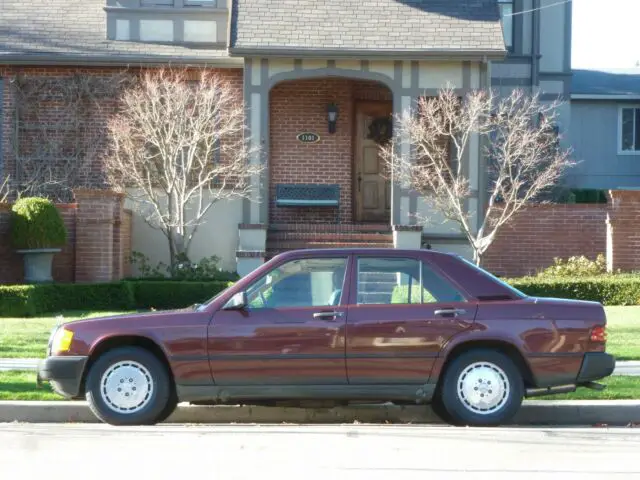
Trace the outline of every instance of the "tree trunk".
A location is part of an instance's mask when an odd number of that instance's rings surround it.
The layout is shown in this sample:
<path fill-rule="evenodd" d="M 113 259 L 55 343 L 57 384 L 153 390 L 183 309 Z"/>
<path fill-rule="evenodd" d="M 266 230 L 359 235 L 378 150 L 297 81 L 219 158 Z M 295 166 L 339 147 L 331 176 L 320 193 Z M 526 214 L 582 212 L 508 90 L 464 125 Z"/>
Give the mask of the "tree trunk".
<path fill-rule="evenodd" d="M 482 262 L 483 254 L 479 252 L 479 250 L 474 249 L 473 254 L 473 259 L 476 266 L 480 267 L 482 266 Z"/>

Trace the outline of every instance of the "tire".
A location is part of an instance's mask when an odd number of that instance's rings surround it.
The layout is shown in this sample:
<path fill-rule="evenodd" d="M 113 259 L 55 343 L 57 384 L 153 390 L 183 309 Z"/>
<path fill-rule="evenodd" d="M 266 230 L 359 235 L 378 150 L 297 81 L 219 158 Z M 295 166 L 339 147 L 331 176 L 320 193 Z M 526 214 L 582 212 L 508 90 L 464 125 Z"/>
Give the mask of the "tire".
<path fill-rule="evenodd" d="M 175 391 L 172 390 L 169 399 L 165 408 L 161 413 L 157 419 L 155 423 L 161 423 L 168 419 L 175 410 L 177 406 L 178 400 L 177 395 L 176 397 Z"/>
<path fill-rule="evenodd" d="M 113 425 L 152 425 L 158 422 L 165 414 L 168 418 L 172 397 L 171 380 L 165 367 L 157 357 L 147 350 L 139 347 L 120 347 L 102 354 L 91 367 L 86 380 L 86 397 L 91 410 L 101 421 Z"/>
<path fill-rule="evenodd" d="M 524 395 L 524 383 L 521 373 L 515 363 L 506 355 L 500 352 L 482 349 L 467 351 L 454 359 L 446 370 L 441 387 L 441 402 L 452 424 L 474 426 L 496 426 L 506 423 L 519 411 Z"/>

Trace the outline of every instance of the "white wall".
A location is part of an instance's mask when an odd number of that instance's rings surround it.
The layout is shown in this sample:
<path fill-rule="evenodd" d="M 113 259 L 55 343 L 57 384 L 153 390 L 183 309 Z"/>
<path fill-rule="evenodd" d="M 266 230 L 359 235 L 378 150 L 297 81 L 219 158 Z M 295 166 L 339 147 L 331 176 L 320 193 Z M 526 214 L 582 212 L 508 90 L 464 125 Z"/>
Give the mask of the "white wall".
<path fill-rule="evenodd" d="M 194 261 L 214 255 L 220 258 L 220 267 L 226 270 L 236 271 L 236 259 L 235 255 L 238 244 L 238 224 L 242 222 L 242 199 L 229 200 L 222 200 L 215 204 L 207 213 L 193 240 L 190 250 L 190 258 Z M 161 261 L 168 265 L 169 259 L 168 241 L 161 231 L 151 228 L 143 219 L 135 204 L 127 197 L 124 208 L 129 208 L 133 211 L 132 224 L 132 251 L 141 253 L 147 256 L 152 266 Z M 137 274 L 134 267 L 133 274 Z"/>

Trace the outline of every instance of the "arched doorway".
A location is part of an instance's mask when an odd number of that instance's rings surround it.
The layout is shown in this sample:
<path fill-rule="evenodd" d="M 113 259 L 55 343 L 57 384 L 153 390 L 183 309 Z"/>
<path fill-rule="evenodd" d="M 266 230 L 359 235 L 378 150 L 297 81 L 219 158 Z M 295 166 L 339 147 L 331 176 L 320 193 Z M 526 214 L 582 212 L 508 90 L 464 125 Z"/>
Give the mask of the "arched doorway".
<path fill-rule="evenodd" d="M 302 224 L 335 223 L 337 218 L 340 224 L 353 224 L 372 223 L 389 225 L 391 221 L 392 193 L 389 179 L 383 176 L 383 161 L 379 154 L 379 143 L 384 135 L 390 134 L 393 108 L 393 96 L 390 88 L 380 82 L 354 78 L 330 76 L 288 80 L 274 84 L 269 93 L 269 224 Z M 322 207 L 283 207 L 275 205 L 275 193 L 278 185 L 318 185 L 329 184 L 339 186 L 340 196 L 338 212 Z M 337 117 L 334 130 L 329 126 L 328 111 L 329 105 L 335 106 Z M 306 133 L 311 134 L 311 142 L 299 136 Z"/>

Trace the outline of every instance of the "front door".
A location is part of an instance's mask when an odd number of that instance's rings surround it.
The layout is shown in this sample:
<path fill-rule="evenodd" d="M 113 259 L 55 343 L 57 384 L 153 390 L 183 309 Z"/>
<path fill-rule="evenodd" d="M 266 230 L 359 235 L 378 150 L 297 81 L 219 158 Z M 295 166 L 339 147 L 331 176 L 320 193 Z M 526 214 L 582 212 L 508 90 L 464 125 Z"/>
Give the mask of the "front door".
<path fill-rule="evenodd" d="M 356 117 L 354 163 L 356 222 L 379 222 L 388 223 L 390 219 L 391 199 L 391 193 L 390 182 L 382 176 L 384 163 L 379 153 L 380 146 L 370 136 L 370 125 L 377 119 L 389 118 L 392 111 L 392 106 L 390 102 L 368 102 L 356 104 Z"/>
<path fill-rule="evenodd" d="M 240 310 L 220 310 L 214 316 L 208 330 L 208 349 L 210 365 L 215 384 L 243 386 L 264 385 L 334 385 L 347 383 L 344 338 L 347 318 L 346 297 L 342 294 L 349 257 L 332 257 L 310 258 L 288 261 L 276 267 L 246 289 L 248 306 Z"/>
<path fill-rule="evenodd" d="M 361 255 L 356 259 L 350 293 L 346 354 L 347 358 L 347 372 L 350 384 L 387 384 L 422 385 L 428 383 L 433 365 L 445 343 L 456 334 L 472 327 L 478 305 L 466 298 L 449 282 L 426 263 L 414 258 L 390 257 L 377 257 L 369 255 Z"/>

